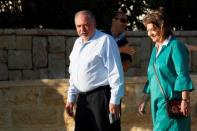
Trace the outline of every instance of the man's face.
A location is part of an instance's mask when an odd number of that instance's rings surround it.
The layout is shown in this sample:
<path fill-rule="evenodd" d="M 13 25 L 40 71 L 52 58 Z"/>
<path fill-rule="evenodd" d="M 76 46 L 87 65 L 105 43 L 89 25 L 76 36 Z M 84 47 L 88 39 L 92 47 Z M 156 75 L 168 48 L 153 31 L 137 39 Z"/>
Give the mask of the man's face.
<path fill-rule="evenodd" d="M 115 24 L 114 25 L 120 33 L 124 31 L 126 27 L 128 22 L 128 19 L 126 15 L 127 14 L 121 13 L 119 14 L 115 17 L 113 19 L 113 23 L 111 24 Z"/>
<path fill-rule="evenodd" d="M 93 34 L 95 30 L 95 22 L 94 20 L 90 20 L 87 15 L 88 14 L 82 14 L 84 13 L 80 14 L 75 18 L 75 24 L 78 35 L 81 37 L 84 42 L 88 41 L 89 39 Z"/>

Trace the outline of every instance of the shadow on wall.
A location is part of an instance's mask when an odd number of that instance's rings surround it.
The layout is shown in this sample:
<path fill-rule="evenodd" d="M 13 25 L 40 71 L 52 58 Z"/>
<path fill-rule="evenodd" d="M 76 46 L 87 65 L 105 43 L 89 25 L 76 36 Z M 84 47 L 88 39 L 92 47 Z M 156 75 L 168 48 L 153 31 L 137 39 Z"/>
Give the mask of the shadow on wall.
<path fill-rule="evenodd" d="M 66 95 L 68 84 L 68 79 L 55 79 L 51 80 L 45 79 L 44 80 L 12 81 L 1 81 L 0 84 L 0 131 L 73 131 L 74 126 L 74 122 L 73 118 L 69 117 L 64 110 L 66 99 Z M 138 106 L 142 96 L 142 89 L 146 81 L 146 77 L 130 77 L 125 79 L 126 83 L 125 95 L 122 101 L 122 131 L 152 131 L 152 123 L 151 118 L 150 105 L 147 106 L 147 110 L 146 115 L 142 116 L 138 115 Z M 191 112 L 192 120 L 192 131 L 197 130 L 197 92 L 193 91 L 191 95 L 191 102 L 192 114 Z M 195 87 L 197 87 L 197 76 L 192 76 L 194 83 Z"/>
<path fill-rule="evenodd" d="M 48 80 L 26 81 L 4 82 L 0 82 L 0 131 L 67 131 L 72 130 L 69 125 L 73 123 L 73 120 L 68 117 L 64 111 L 64 107 L 66 99 L 65 94 L 66 84 L 65 79 L 63 80 L 57 79 L 59 80 Z"/>
<path fill-rule="evenodd" d="M 121 117 L 122 125 L 122 131 L 152 131 L 152 125 L 150 107 L 149 102 L 148 104 L 146 110 L 147 108 L 145 116 L 144 114 L 143 116 L 138 113 L 138 107 L 139 103 L 141 100 L 143 94 L 142 93 L 142 88 L 144 85 L 143 83 L 139 84 L 127 82 L 126 85 L 126 90 L 124 98 L 123 96 L 122 105 L 122 119 Z"/>

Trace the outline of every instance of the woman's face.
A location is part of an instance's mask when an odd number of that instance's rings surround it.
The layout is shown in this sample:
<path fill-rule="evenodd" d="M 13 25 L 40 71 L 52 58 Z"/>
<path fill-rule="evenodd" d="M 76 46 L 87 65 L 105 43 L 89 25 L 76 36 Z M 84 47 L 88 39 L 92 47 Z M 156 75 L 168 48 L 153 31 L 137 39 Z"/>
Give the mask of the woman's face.
<path fill-rule="evenodd" d="M 146 26 L 148 36 L 151 38 L 154 43 L 160 43 L 161 41 L 161 33 L 160 29 L 155 26 L 151 23 L 148 23 Z"/>

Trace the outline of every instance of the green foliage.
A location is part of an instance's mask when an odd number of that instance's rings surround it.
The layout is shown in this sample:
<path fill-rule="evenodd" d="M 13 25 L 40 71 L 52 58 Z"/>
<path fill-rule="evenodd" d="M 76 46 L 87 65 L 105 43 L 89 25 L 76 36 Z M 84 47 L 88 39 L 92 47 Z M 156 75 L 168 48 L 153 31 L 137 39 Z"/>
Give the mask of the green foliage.
<path fill-rule="evenodd" d="M 97 21 L 97 27 L 100 29 L 106 29 L 110 27 L 111 19 L 113 13 L 119 9 L 121 9 L 127 12 L 129 20 L 129 23 L 127 29 L 130 30 L 143 30 L 144 28 L 140 20 L 142 14 L 143 14 L 149 9 L 156 9 L 161 6 L 165 8 L 167 13 L 171 19 L 172 26 L 177 30 L 197 30 L 197 17 L 195 11 L 197 4 L 197 0 L 54 0 L 0 0 L 0 28 L 40 28 L 40 27 L 44 28 L 67 29 L 75 29 L 74 22 L 74 16 L 75 12 L 84 9 L 91 10 L 95 14 Z"/>
<path fill-rule="evenodd" d="M 21 21 L 22 14 L 21 11 L 22 13 L 21 6 L 21 1 L 17 0 L 11 0 L 13 1 L 5 0 L 0 0 L 0 28 L 4 27 L 9 28 L 7 27 L 12 27 L 20 23 Z"/>
<path fill-rule="evenodd" d="M 122 5 L 121 8 L 123 10 L 127 11 L 128 14 L 129 24 L 127 28 L 129 30 L 138 30 L 143 29 L 143 25 L 140 20 L 139 17 L 143 14 L 144 14 L 148 6 L 147 6 L 145 2 L 144 4 L 144 0 L 120 0 L 120 4 L 118 5 Z"/>
<path fill-rule="evenodd" d="M 195 0 L 150 0 L 148 5 L 150 9 L 156 9 L 161 6 L 165 9 L 171 21 L 172 26 L 174 29 L 175 30 L 197 30 L 197 14 L 195 13 L 196 11 L 197 5 L 197 1 Z"/>

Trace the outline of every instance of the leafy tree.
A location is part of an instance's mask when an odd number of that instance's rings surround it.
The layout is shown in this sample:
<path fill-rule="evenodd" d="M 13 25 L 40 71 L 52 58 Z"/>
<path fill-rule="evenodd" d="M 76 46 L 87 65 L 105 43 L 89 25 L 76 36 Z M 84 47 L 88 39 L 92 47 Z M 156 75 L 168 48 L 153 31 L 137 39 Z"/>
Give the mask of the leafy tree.
<path fill-rule="evenodd" d="M 69 16 L 73 21 L 74 13 L 76 12 L 83 9 L 91 10 L 94 13 L 97 20 L 97 24 L 99 29 L 106 29 L 110 27 L 112 17 L 115 11 L 122 10 L 128 14 L 129 22 L 128 29 L 133 30 L 131 29 L 138 28 L 142 28 L 143 26 L 139 20 L 139 16 L 145 12 L 146 6 L 143 0 L 136 0 L 138 1 L 132 0 L 74 0 L 76 1 L 71 1 L 68 3 L 67 1 L 67 12 L 69 12 L 70 16 Z M 75 22 L 71 21 L 69 22 L 73 23 L 68 25 L 72 25 Z M 74 28 L 74 25 L 71 27 Z"/>
<path fill-rule="evenodd" d="M 139 30 L 144 28 L 140 20 L 140 16 L 145 13 L 148 7 L 148 6 L 145 0 L 120 0 L 119 2 L 119 6 L 121 9 L 122 10 L 127 12 L 128 14 L 128 16 L 129 24 L 127 28 L 130 30 Z"/>
<path fill-rule="evenodd" d="M 197 14 L 195 13 L 196 11 L 197 5 L 197 1 L 195 0 L 150 0 L 148 4 L 150 9 L 155 9 L 159 7 L 160 6 L 164 7 L 171 21 L 172 27 L 174 27 L 174 30 L 197 30 Z"/>
<path fill-rule="evenodd" d="M 167 13 L 171 19 L 172 26 L 177 30 L 197 30 L 197 15 L 195 12 L 197 5 L 197 0 L 54 0 L 0 0 L 0 28 L 19 28 L 23 27 L 28 28 L 44 28 L 67 29 L 74 29 L 74 16 L 75 12 L 84 9 L 91 10 L 95 15 L 97 20 L 97 24 L 99 29 L 106 29 L 110 27 L 111 19 L 113 12 L 120 9 L 128 13 L 129 23 L 127 29 L 130 30 L 145 30 L 140 20 L 142 15 L 146 13 L 148 9 L 155 9 L 161 6 L 165 8 Z"/>
<path fill-rule="evenodd" d="M 6 0 L 0 0 L 0 28 L 7 28 L 12 27 L 16 25 L 21 23 L 22 19 L 20 18 L 22 17 L 21 2 L 20 0 L 12 0 L 14 1 Z"/>
<path fill-rule="evenodd" d="M 0 23 L 1 27 L 5 27 L 6 28 L 10 26 L 10 27 L 15 28 L 19 27 L 32 28 L 39 28 L 37 27 L 49 28 L 70 29 L 74 29 L 74 15 L 76 11 L 84 9 L 90 10 L 95 14 L 97 21 L 98 28 L 103 29 L 109 28 L 110 26 L 112 14 L 116 11 L 121 7 L 124 10 L 128 9 L 131 10 L 129 14 L 130 26 L 129 24 L 128 28 L 132 29 L 132 26 L 140 26 L 139 21 L 135 21 L 138 19 L 134 16 L 140 15 L 142 11 L 141 10 L 143 6 L 142 3 L 143 0 L 136 1 L 132 0 L 133 1 L 127 0 L 128 1 L 122 0 L 70 0 L 64 1 L 66 0 L 55 0 L 57 1 L 51 0 L 23 0 L 21 4 L 22 10 L 17 14 L 20 14 L 20 16 L 13 14 L 17 17 L 9 16 L 15 20 L 15 23 L 10 25 L 10 24 L 5 25 L 9 19 L 5 19 L 5 23 Z M 133 9 L 130 8 L 130 6 L 133 6 Z M 9 1 L 11 0 L 6 0 Z"/>

